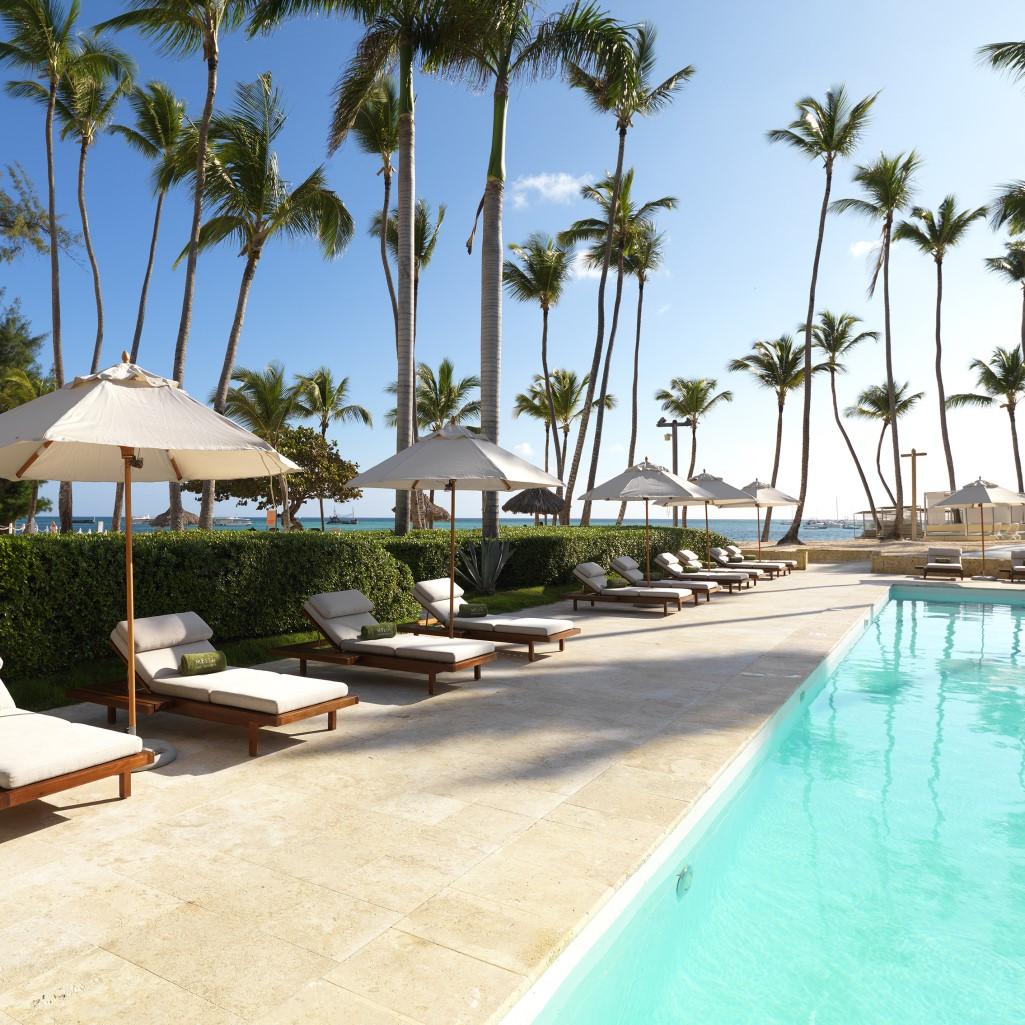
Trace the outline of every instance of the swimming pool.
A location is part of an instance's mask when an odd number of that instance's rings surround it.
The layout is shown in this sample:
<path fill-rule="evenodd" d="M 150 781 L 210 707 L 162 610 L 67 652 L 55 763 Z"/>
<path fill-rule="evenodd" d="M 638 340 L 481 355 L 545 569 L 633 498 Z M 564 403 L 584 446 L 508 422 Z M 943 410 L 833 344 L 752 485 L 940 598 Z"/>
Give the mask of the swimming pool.
<path fill-rule="evenodd" d="M 1006 1025 L 1025 1021 L 1025 677 L 1022 672 L 1023 606 L 966 601 L 964 591 L 935 591 L 924 601 L 897 589 L 834 668 L 825 667 L 801 704 L 784 718 L 746 782 L 677 851 L 569 974 L 535 1020 L 538 1025 Z"/>

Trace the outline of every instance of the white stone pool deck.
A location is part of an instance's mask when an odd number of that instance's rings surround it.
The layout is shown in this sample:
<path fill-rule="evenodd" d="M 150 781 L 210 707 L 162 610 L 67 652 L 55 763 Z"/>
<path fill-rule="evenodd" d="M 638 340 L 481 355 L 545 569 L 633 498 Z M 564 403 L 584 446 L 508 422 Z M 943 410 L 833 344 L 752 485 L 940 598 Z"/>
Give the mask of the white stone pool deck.
<path fill-rule="evenodd" d="M 244 732 L 165 714 L 143 720 L 141 732 L 179 745 L 179 762 L 135 777 L 135 796 L 120 803 L 110 779 L 0 814 L 0 1023 L 99 1025 L 143 1020 L 148 1025 L 479 1025 L 498 1020 L 683 815 L 764 722 L 884 592 L 889 582 L 852 563 L 821 566 L 669 616 L 608 606 L 572 614 L 585 631 L 559 653 L 532 663 L 503 654 L 476 684 L 469 673 L 431 699 L 418 683 L 386 683 L 384 673 L 311 666 L 311 673 L 345 678 L 362 698 L 328 734 L 319 719 L 265 735 L 260 758 L 247 758 Z M 102 725 L 103 709 L 76 705 L 60 713 Z"/>

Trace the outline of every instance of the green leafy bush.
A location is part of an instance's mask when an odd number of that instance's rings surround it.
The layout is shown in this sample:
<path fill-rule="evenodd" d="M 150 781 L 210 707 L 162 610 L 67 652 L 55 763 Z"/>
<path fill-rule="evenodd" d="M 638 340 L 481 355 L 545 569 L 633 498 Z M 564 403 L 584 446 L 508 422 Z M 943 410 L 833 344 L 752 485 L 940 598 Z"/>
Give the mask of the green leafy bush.
<path fill-rule="evenodd" d="M 380 620 L 404 622 L 420 611 L 409 595 L 414 584 L 409 569 L 383 551 L 378 534 L 338 533 L 187 532 L 138 536 L 135 541 L 135 606 L 137 617 L 193 610 L 210 624 L 217 642 L 274 635 L 306 628 L 301 603 L 314 593 L 352 588 L 362 590 L 374 603 Z M 0 654 L 4 661 L 4 675 L 13 679 L 58 670 L 107 655 L 109 632 L 125 615 L 123 536 L 108 534 L 0 538 Z"/>

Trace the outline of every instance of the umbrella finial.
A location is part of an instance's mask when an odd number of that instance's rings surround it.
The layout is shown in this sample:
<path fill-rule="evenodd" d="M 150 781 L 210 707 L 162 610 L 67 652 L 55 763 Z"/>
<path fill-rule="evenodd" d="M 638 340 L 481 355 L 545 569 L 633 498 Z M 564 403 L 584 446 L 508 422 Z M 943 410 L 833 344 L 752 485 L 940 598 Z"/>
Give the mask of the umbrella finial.
<path fill-rule="evenodd" d="M 123 350 L 121 356 L 121 361 L 126 364 L 130 362 L 128 350 Z"/>

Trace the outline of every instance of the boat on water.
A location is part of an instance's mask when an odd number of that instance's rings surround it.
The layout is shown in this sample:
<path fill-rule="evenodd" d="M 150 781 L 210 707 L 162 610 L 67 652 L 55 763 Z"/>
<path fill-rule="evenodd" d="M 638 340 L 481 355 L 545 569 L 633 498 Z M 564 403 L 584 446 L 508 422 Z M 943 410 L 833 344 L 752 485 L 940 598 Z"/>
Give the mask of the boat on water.
<path fill-rule="evenodd" d="M 354 512 L 354 508 L 350 506 L 348 515 L 339 516 L 336 511 L 328 518 L 327 522 L 331 524 L 341 524 L 354 525 L 360 523 Z"/>
<path fill-rule="evenodd" d="M 249 518 L 241 517 L 222 516 L 220 517 L 214 517 L 213 522 L 214 526 L 251 526 L 252 522 Z"/>

